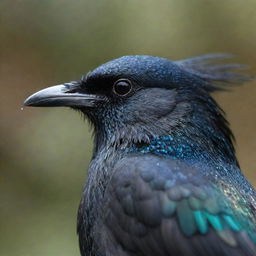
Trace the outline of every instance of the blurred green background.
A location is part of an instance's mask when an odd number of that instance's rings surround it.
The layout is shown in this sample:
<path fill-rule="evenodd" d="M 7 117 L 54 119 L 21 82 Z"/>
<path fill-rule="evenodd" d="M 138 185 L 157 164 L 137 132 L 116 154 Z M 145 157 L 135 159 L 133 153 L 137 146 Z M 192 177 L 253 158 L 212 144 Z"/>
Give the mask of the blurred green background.
<path fill-rule="evenodd" d="M 206 53 L 227 52 L 240 56 L 235 61 L 249 64 L 252 68 L 249 72 L 256 73 L 256 0 L 250 0 L 163 0 L 157 1 L 151 0 L 139 1 L 103 0 L 97 1 L 77 0 L 0 0 L 0 83 L 1 87 L 0 112 L 1 116 L 0 137 L 0 256 L 34 256 L 79 255 L 76 233 L 76 213 L 86 175 L 86 170 L 91 154 L 92 142 L 90 129 L 81 116 L 73 111 L 64 108 L 42 109 L 25 108 L 21 110 L 23 100 L 32 93 L 46 86 L 77 79 L 83 74 L 104 62 L 123 55 L 138 54 L 158 55 L 174 59 L 179 59 Z M 235 88 L 231 93 L 222 93 L 215 96 L 226 111 L 237 140 L 237 152 L 243 170 L 251 182 L 256 184 L 256 139 L 255 135 L 256 121 L 256 82 Z"/>

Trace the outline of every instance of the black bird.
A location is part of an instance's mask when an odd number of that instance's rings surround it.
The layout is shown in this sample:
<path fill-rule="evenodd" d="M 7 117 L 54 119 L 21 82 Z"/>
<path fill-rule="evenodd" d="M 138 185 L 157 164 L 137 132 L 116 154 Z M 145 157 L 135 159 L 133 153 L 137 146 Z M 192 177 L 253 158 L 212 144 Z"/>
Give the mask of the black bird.
<path fill-rule="evenodd" d="M 88 179 L 84 189 L 79 209 L 77 230 L 79 237 L 81 256 L 180 256 L 256 256 L 256 194 L 254 189 L 241 172 L 235 153 L 233 142 L 233 136 L 222 110 L 210 95 L 214 91 L 224 89 L 224 84 L 245 82 L 251 79 L 250 75 L 232 72 L 245 67 L 238 64 L 224 64 L 218 65 L 211 63 L 230 56 L 218 54 L 207 55 L 179 61 L 171 61 L 164 58 L 149 56 L 125 56 L 103 64 L 77 81 L 51 87 L 38 92 L 28 98 L 25 102 L 25 106 L 67 106 L 81 111 L 88 118 L 95 128 L 95 147 L 88 173 Z"/>

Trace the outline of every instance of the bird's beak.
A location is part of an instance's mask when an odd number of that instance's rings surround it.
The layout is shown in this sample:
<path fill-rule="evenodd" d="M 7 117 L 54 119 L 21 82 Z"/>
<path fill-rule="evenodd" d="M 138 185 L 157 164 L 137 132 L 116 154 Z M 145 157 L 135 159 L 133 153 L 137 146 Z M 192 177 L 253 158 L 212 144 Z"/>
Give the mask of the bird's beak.
<path fill-rule="evenodd" d="M 47 88 L 39 91 L 35 93 L 26 99 L 24 103 L 25 106 L 46 107 L 56 107 L 60 106 L 77 107 L 94 107 L 96 102 L 100 101 L 103 99 L 102 98 L 96 95 L 89 94 L 77 92 L 72 92 L 72 83 L 68 84 L 63 84 L 50 87 Z"/>

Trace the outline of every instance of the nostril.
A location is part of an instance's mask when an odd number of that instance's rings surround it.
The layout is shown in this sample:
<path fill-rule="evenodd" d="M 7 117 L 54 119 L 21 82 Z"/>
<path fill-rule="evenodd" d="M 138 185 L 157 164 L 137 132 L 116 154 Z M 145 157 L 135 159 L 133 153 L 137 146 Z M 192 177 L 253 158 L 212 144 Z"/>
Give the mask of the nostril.
<path fill-rule="evenodd" d="M 64 83 L 64 85 L 66 88 L 67 90 L 63 93 L 76 93 L 80 91 L 81 90 L 80 85 L 80 83 L 76 81 L 72 81 L 68 83 Z"/>

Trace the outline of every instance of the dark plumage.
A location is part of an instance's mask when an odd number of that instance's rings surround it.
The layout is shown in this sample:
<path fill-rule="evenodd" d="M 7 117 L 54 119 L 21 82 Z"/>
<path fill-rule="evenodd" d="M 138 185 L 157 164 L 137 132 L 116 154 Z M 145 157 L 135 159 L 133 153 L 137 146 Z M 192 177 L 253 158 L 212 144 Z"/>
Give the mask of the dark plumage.
<path fill-rule="evenodd" d="M 45 89 L 29 97 L 24 104 L 30 106 L 68 106 L 82 111 L 95 127 L 95 147 L 78 214 L 78 231 L 81 255 L 89 255 L 148 256 L 152 255 L 173 256 L 183 255 L 190 256 L 256 256 L 256 192 L 240 171 L 233 144 L 233 137 L 223 112 L 210 95 L 213 91 L 225 89 L 225 84 L 246 82 L 252 78 L 248 75 L 232 71 L 245 66 L 236 64 L 211 65 L 212 61 L 222 60 L 230 55 L 206 55 L 181 61 L 172 61 L 163 58 L 148 56 L 125 56 L 102 65 L 86 75 L 81 80 Z"/>

